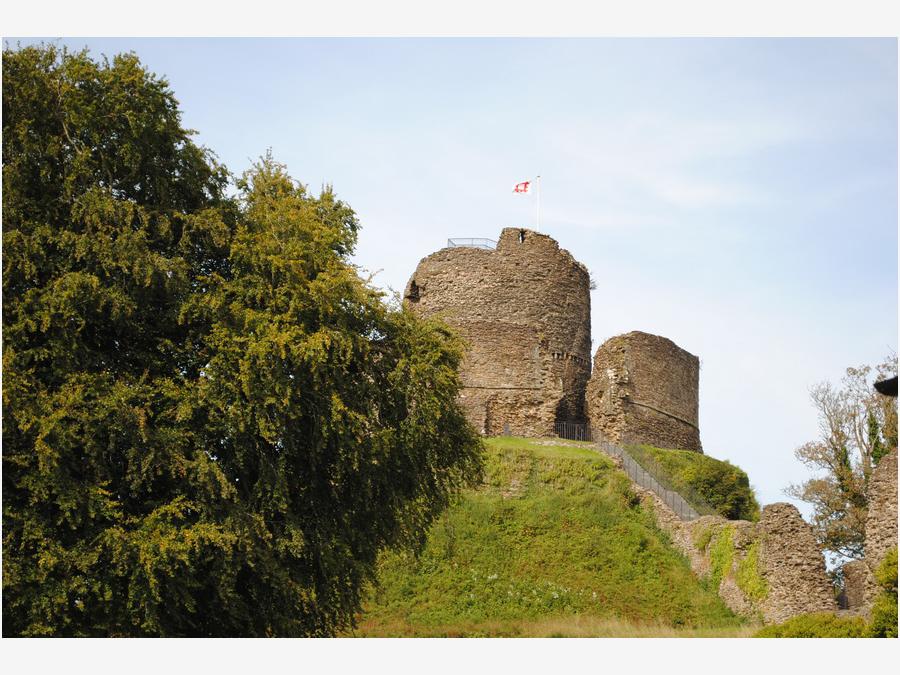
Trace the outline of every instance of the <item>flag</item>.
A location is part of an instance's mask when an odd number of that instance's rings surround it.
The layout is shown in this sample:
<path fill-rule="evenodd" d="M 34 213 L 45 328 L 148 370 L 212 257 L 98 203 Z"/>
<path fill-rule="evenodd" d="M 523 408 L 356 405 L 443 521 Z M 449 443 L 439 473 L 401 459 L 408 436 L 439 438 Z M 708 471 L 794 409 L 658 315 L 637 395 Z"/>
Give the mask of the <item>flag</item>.
<path fill-rule="evenodd" d="M 514 193 L 519 194 L 530 194 L 532 190 L 531 189 L 531 181 L 525 181 L 516 184 L 513 190 Z"/>

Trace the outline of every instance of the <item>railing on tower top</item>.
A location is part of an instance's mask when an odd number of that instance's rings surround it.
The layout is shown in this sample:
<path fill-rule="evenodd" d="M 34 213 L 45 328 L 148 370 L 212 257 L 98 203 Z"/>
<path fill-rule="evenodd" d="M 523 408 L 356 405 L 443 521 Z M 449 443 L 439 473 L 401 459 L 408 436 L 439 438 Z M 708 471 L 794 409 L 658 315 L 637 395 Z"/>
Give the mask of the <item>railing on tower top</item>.
<path fill-rule="evenodd" d="M 491 250 L 495 249 L 497 245 L 496 241 L 484 238 L 449 238 L 447 241 L 447 248 L 464 247 L 471 247 Z"/>

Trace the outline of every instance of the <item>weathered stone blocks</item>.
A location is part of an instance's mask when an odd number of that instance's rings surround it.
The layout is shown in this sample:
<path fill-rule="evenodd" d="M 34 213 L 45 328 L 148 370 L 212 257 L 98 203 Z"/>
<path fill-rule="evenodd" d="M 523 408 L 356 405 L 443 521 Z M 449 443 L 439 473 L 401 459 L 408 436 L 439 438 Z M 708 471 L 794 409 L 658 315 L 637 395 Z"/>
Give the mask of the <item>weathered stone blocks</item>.
<path fill-rule="evenodd" d="M 634 443 L 648 444 L 656 447 L 686 449 L 702 452 L 699 434 L 699 358 L 680 348 L 668 338 L 637 331 L 610 338 L 597 349 L 593 364 L 593 372 L 587 387 L 587 411 L 594 437 L 621 444 Z"/>
<path fill-rule="evenodd" d="M 526 229 L 507 228 L 502 231 L 495 251 L 468 247 L 444 248 L 422 259 L 403 293 L 406 304 L 420 315 L 440 317 L 459 332 L 469 343 L 461 374 L 463 389 L 460 400 L 470 420 L 483 434 L 492 435 L 553 436 L 555 421 L 585 422 L 584 394 L 590 370 L 590 282 L 588 270 L 549 236 Z"/>
<path fill-rule="evenodd" d="M 873 571 L 880 563 L 886 553 L 898 544 L 897 524 L 898 516 L 898 453 L 895 447 L 891 452 L 882 457 L 872 472 L 867 490 L 868 511 L 866 520 L 865 543 L 865 559 Z"/>
<path fill-rule="evenodd" d="M 780 622 L 800 614 L 822 611 L 832 611 L 836 609 L 833 587 L 826 574 L 824 558 L 818 548 L 811 528 L 802 518 L 796 507 L 787 503 L 776 503 L 764 507 L 756 529 L 762 543 L 762 552 L 760 557 L 763 567 L 762 573 L 768 584 L 769 591 L 766 597 L 760 604 L 760 610 L 766 622 Z"/>
<path fill-rule="evenodd" d="M 824 558 L 818 548 L 811 528 L 792 504 L 777 503 L 765 506 L 758 522 L 730 521 L 718 516 L 705 516 L 693 521 L 684 522 L 660 499 L 652 492 L 636 486 L 644 501 L 651 506 L 659 526 L 669 533 L 675 546 L 687 557 L 695 574 L 704 578 L 713 574 L 715 550 L 720 554 L 725 543 L 727 568 L 717 572 L 720 576 L 717 592 L 733 612 L 747 616 L 759 616 L 766 623 L 776 623 L 801 614 L 837 610 L 832 585 L 827 575 Z"/>

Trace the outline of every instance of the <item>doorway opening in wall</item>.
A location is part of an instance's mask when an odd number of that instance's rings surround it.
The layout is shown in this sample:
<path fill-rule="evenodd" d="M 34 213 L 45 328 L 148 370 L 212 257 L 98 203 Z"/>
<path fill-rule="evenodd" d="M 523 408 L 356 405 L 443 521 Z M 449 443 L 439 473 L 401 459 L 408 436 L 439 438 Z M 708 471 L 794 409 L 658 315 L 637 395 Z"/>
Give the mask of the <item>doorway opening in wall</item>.
<path fill-rule="evenodd" d="M 410 281 L 408 293 L 406 295 L 405 299 L 413 303 L 417 303 L 420 299 L 420 289 L 416 282 L 414 278 Z"/>
<path fill-rule="evenodd" d="M 576 396 L 564 396 L 556 405 L 554 430 L 557 436 L 568 440 L 587 441 L 592 441 L 590 425 L 584 414 L 583 393 Z"/>

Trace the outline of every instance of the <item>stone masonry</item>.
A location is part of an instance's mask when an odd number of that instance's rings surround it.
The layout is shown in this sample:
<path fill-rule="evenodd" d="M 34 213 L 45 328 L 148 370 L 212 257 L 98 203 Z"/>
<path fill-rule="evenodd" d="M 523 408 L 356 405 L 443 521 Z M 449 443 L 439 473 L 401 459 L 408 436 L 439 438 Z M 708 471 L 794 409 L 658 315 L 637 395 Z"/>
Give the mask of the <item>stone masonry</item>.
<path fill-rule="evenodd" d="M 874 579 L 865 560 L 852 560 L 842 565 L 843 577 L 843 598 L 846 610 L 867 610 L 867 596 L 870 586 L 874 586 Z"/>
<path fill-rule="evenodd" d="M 460 374 L 463 384 L 461 402 L 471 423 L 483 434 L 494 435 L 505 433 L 532 437 L 553 435 L 555 421 L 585 422 L 584 394 L 590 371 L 590 281 L 587 269 L 550 237 L 527 229 L 504 228 L 495 250 L 466 247 L 443 248 L 421 260 L 403 293 L 406 304 L 422 316 L 437 316 L 456 329 L 469 344 Z"/>
<path fill-rule="evenodd" d="M 865 539 L 864 558 L 843 564 L 844 588 L 844 598 L 848 609 L 868 613 L 880 589 L 875 578 L 875 571 L 886 553 L 898 544 L 897 529 L 898 507 L 898 455 L 896 447 L 881 459 L 870 476 L 867 492 L 868 510 L 865 527 Z"/>
<path fill-rule="evenodd" d="M 794 506 L 786 503 L 776 503 L 764 507 L 759 522 L 731 521 L 719 516 L 704 516 L 692 521 L 683 521 L 654 493 L 634 485 L 634 489 L 641 494 L 642 501 L 651 508 L 661 529 L 669 533 L 675 546 L 687 557 L 693 571 L 699 576 L 709 576 L 711 572 L 711 552 L 717 540 L 728 529 L 732 541 L 730 566 L 724 572 L 717 590 L 720 597 L 736 613 L 746 616 L 758 616 L 766 623 L 776 623 L 801 614 L 837 610 L 833 588 L 827 576 L 824 558 L 818 549 L 811 529 Z M 756 575 L 766 583 L 764 597 L 754 597 L 741 588 L 741 569 L 754 545 L 757 550 Z"/>
<path fill-rule="evenodd" d="M 895 447 L 891 452 L 881 458 L 871 475 L 867 492 L 868 508 L 865 536 L 865 560 L 874 572 L 888 550 L 898 545 L 897 523 L 898 515 L 898 453 Z"/>
<path fill-rule="evenodd" d="M 868 509 L 865 528 L 865 546 L 863 559 L 847 563 L 843 566 L 844 578 L 844 593 L 848 608 L 868 612 L 880 590 L 875 578 L 875 572 L 888 550 L 898 545 L 897 527 L 898 509 L 898 453 L 896 448 L 881 458 L 870 477 L 867 492 Z"/>
<path fill-rule="evenodd" d="M 765 622 L 780 622 L 797 615 L 816 611 L 832 611 L 836 609 L 833 587 L 827 576 L 824 558 L 818 548 L 811 528 L 803 519 L 796 507 L 787 503 L 774 503 L 763 508 L 756 530 L 762 544 L 760 558 L 762 565 L 762 575 L 768 583 L 769 591 L 765 599 L 760 602 L 760 610 Z"/>
<path fill-rule="evenodd" d="M 587 387 L 586 406 L 594 437 L 618 444 L 639 443 L 665 448 L 687 449 L 702 452 L 698 424 L 699 400 L 699 358 L 680 348 L 667 338 L 638 331 L 634 331 L 609 339 L 597 349 L 593 364 L 593 372 Z"/>

